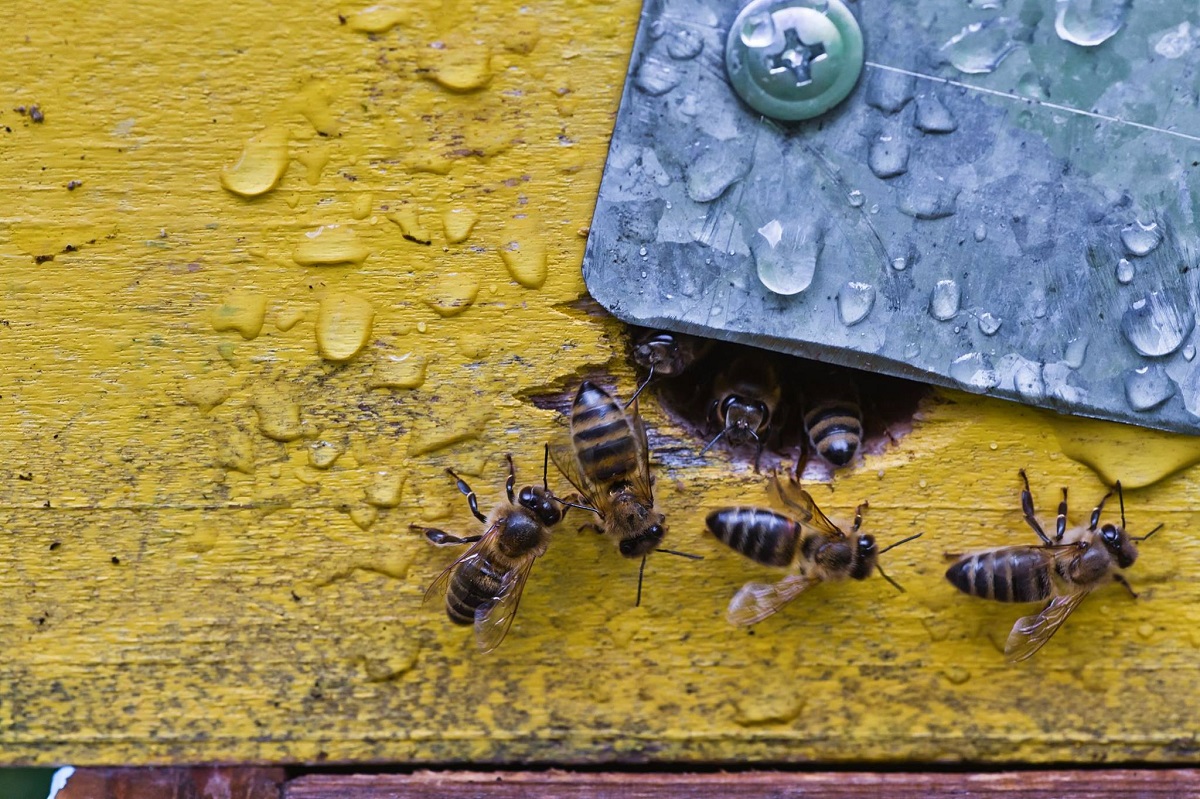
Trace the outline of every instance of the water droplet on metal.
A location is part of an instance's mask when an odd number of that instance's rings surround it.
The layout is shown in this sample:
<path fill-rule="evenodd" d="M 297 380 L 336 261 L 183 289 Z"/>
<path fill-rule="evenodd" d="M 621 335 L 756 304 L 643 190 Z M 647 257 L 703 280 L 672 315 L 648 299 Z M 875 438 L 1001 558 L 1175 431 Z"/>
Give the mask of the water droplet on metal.
<path fill-rule="evenodd" d="M 866 91 L 866 103 L 890 115 L 899 111 L 914 97 L 915 79 L 912 75 L 888 70 L 874 70 L 870 75 Z"/>
<path fill-rule="evenodd" d="M 943 134 L 952 132 L 957 129 L 957 122 L 951 112 L 937 97 L 933 92 L 918 97 L 916 103 L 916 113 L 914 124 L 921 131 L 932 134 Z"/>
<path fill-rule="evenodd" d="M 918 357 L 921 352 L 920 344 L 914 341 L 910 341 L 905 344 L 904 353 L 905 358 L 910 362 Z"/>
<path fill-rule="evenodd" d="M 1037 400 L 1044 396 L 1045 390 L 1041 364 L 1023 359 L 1021 363 L 1017 366 L 1013 373 L 1014 388 L 1020 396 L 1032 400 Z"/>
<path fill-rule="evenodd" d="M 974 230 L 974 238 L 976 242 L 982 242 L 986 240 L 987 236 L 987 226 L 983 223 L 979 223 Z"/>
<path fill-rule="evenodd" d="M 1118 262 L 1116 268 L 1116 278 L 1120 284 L 1129 284 L 1135 276 L 1135 269 L 1132 263 L 1127 258 L 1121 258 Z"/>
<path fill-rule="evenodd" d="M 1000 381 L 999 375 L 985 355 L 977 352 L 971 352 L 956 359 L 949 365 L 949 373 L 952 378 L 967 386 L 980 389 L 988 389 L 997 386 Z"/>
<path fill-rule="evenodd" d="M 1156 222 L 1152 222 L 1146 226 L 1139 221 L 1124 228 L 1121 232 L 1121 240 L 1130 255 L 1141 257 L 1149 254 L 1157 247 L 1162 240 L 1162 233 Z"/>
<path fill-rule="evenodd" d="M 1196 349 L 1193 345 L 1189 344 L 1183 348 L 1182 353 L 1185 360 L 1191 362 L 1194 358 L 1196 353 Z"/>
<path fill-rule="evenodd" d="M 1140 411 L 1150 410 L 1162 404 L 1175 393 L 1175 386 L 1161 366 L 1157 364 L 1131 370 L 1125 374 L 1124 384 L 1126 397 L 1131 408 Z"/>
<path fill-rule="evenodd" d="M 639 254 L 642 258 L 646 258 L 648 255 L 648 249 L 644 246 L 639 247 Z"/>
<path fill-rule="evenodd" d="M 1168 59 L 1176 59 L 1181 57 L 1194 47 L 1193 34 L 1191 23 L 1185 20 L 1176 27 L 1167 30 L 1155 44 L 1154 49 L 1155 53 Z"/>
<path fill-rule="evenodd" d="M 1128 16 L 1133 0 L 1057 0 L 1056 5 L 1055 30 L 1060 39 L 1080 46 L 1089 47 L 1101 44 L 1117 33 L 1124 24 Z"/>
<path fill-rule="evenodd" d="M 855 189 L 849 192 L 848 196 L 848 200 L 851 206 L 857 208 L 862 207 L 865 202 L 865 198 L 863 194 L 860 190 Z"/>
<path fill-rule="evenodd" d="M 1005 18 L 996 18 L 968 25 L 943 45 L 941 49 L 950 63 L 961 72 L 968 74 L 984 74 L 992 72 L 1017 46 L 1009 30 L 1010 19 Z"/>
<path fill-rule="evenodd" d="M 983 334 L 989 336 L 994 335 L 1000 328 L 1002 324 L 1002 320 L 989 312 L 984 312 L 978 316 L 978 327 Z"/>
<path fill-rule="evenodd" d="M 713 148 L 703 151 L 687 168 L 687 190 L 689 198 L 700 203 L 709 202 L 721 196 L 729 186 L 745 177 L 754 164 L 750 153 L 734 154 L 723 148 Z"/>
<path fill-rule="evenodd" d="M 1089 340 L 1087 336 L 1079 336 L 1070 340 L 1067 344 L 1063 360 L 1071 369 L 1079 369 L 1082 365 L 1086 356 Z"/>
<path fill-rule="evenodd" d="M 956 211 L 959 188 L 951 185 L 939 176 L 923 175 L 911 183 L 900 200 L 899 208 L 902 213 L 920 220 L 935 220 L 952 216 Z"/>
<path fill-rule="evenodd" d="M 677 86 L 682 79 L 682 74 L 677 66 L 669 62 L 650 56 L 645 59 L 640 66 L 634 79 L 634 85 L 645 94 L 652 96 L 658 96 L 666 93 Z"/>
<path fill-rule="evenodd" d="M 907 267 L 907 259 L 903 256 L 898 256 L 892 260 L 891 264 L 893 269 L 897 271 L 904 271 Z"/>
<path fill-rule="evenodd" d="M 940 321 L 946 321 L 955 317 L 959 310 L 961 301 L 961 290 L 957 282 L 952 279 L 944 279 L 937 282 L 932 290 L 928 309 L 931 316 Z"/>
<path fill-rule="evenodd" d="M 1150 357 L 1161 357 L 1176 351 L 1191 332 L 1195 323 L 1195 318 L 1186 305 L 1186 301 L 1178 301 L 1167 293 L 1159 291 L 1149 291 L 1133 302 L 1122 317 L 1121 326 L 1122 333 L 1138 353 Z"/>
<path fill-rule="evenodd" d="M 741 40 L 747 47 L 756 49 L 769 46 L 775 39 L 777 32 L 773 17 L 769 12 L 764 11 L 750 16 L 744 20 L 739 33 Z"/>
<path fill-rule="evenodd" d="M 906 173 L 910 150 L 908 141 L 897 132 L 883 131 L 871 141 L 868 156 L 868 165 L 874 175 L 881 179 L 892 178 Z"/>
<path fill-rule="evenodd" d="M 697 56 L 703 50 L 703 40 L 699 34 L 693 30 L 686 28 L 681 28 L 672 32 L 667 43 L 667 51 L 670 56 L 678 60 L 688 60 Z"/>
<path fill-rule="evenodd" d="M 839 318 L 844 325 L 851 326 L 865 319 L 872 309 L 876 296 L 876 291 L 873 285 L 868 283 L 851 281 L 843 285 L 839 292 L 837 301 Z"/>
<path fill-rule="evenodd" d="M 759 235 L 751 238 L 751 248 L 755 258 L 758 277 L 766 288 L 780 295 L 794 295 L 807 289 L 813 278 L 824 246 L 825 230 L 819 220 L 799 218 L 789 221 L 788 227 L 784 227 L 774 220 L 759 231 Z"/>

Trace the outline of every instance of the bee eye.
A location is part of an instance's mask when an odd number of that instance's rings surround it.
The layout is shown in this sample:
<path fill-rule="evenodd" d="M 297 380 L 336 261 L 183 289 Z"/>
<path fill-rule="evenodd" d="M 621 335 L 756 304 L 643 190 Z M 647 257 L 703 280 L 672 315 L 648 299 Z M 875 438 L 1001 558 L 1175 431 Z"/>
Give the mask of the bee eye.
<path fill-rule="evenodd" d="M 1101 536 L 1106 543 L 1114 544 L 1118 542 L 1119 537 L 1117 529 L 1114 525 L 1106 524 L 1101 529 Z"/>
<path fill-rule="evenodd" d="M 858 540 L 858 546 L 861 551 L 872 551 L 875 547 L 875 539 L 870 535 L 861 535 Z"/>
<path fill-rule="evenodd" d="M 666 533 L 661 525 L 655 524 L 649 528 L 650 535 L 656 538 L 660 538 Z"/>
<path fill-rule="evenodd" d="M 527 487 L 522 488 L 519 494 L 519 501 L 523 504 L 528 504 L 534 502 L 534 494 L 532 488 L 527 486 Z"/>

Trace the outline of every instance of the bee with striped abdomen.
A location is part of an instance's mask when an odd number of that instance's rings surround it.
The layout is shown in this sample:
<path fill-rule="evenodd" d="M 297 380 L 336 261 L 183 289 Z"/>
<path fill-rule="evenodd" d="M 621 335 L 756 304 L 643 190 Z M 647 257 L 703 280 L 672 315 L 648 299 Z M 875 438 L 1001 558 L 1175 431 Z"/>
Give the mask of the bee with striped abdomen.
<path fill-rule="evenodd" d="M 507 502 L 502 502 L 486 517 L 479 510 L 476 496 L 467 483 L 451 470 L 446 470 L 466 497 L 472 512 L 487 527 L 481 535 L 457 537 L 439 529 L 412 525 L 412 529 L 422 532 L 430 542 L 439 545 L 471 544 L 467 552 L 447 568 L 428 588 L 425 599 L 444 592 L 447 615 L 457 625 L 474 625 L 476 641 L 484 653 L 494 650 L 505 637 L 515 616 L 523 589 L 535 560 L 545 553 L 549 543 L 550 529 L 561 521 L 566 511 L 547 486 L 549 450 L 544 456 L 543 487 L 527 486 L 514 493 L 515 471 L 511 455 L 507 456 L 509 474 L 506 484 Z"/>
<path fill-rule="evenodd" d="M 684 372 L 708 353 L 713 344 L 712 340 L 686 334 L 657 330 L 646 330 L 636 337 L 633 349 L 633 361 L 648 371 L 647 377 L 639 386 L 629 402 L 633 402 L 656 375 L 675 377 Z"/>
<path fill-rule="evenodd" d="M 805 429 L 813 450 L 835 467 L 844 467 L 851 463 L 862 445 L 863 433 L 863 421 L 857 388 L 849 376 L 831 373 L 814 377 L 805 393 L 809 403 L 804 416 Z"/>
<path fill-rule="evenodd" d="M 1110 581 L 1119 583 L 1136 599 L 1136 594 L 1121 572 L 1136 561 L 1138 554 L 1135 542 L 1144 541 L 1162 528 L 1161 524 L 1142 537 L 1132 537 L 1127 533 L 1122 489 L 1119 481 L 1115 484 L 1121 511 L 1121 526 L 1098 523 L 1103 507 L 1112 492 L 1107 493 L 1092 512 L 1089 526 L 1067 530 L 1067 488 L 1059 505 L 1054 539 L 1048 536 L 1036 518 L 1028 480 L 1023 468 L 1019 473 L 1023 483 L 1021 502 L 1025 520 L 1043 542 L 1039 545 L 1002 547 L 961 556 L 947 555 L 954 560 L 945 575 L 958 590 L 973 596 L 1005 602 L 1049 601 L 1039 614 L 1018 618 L 1006 642 L 1005 653 L 1013 662 L 1028 659 L 1045 644 L 1091 591 Z"/>
<path fill-rule="evenodd" d="M 848 579 L 863 580 L 876 570 L 898 590 L 904 590 L 881 569 L 877 556 L 899 545 L 921 536 L 919 532 L 879 551 L 873 536 L 859 533 L 866 502 L 858 506 L 849 536 L 826 517 L 809 494 L 792 478 L 785 487 L 775 473 L 770 484 L 774 494 L 794 512 L 792 516 L 757 507 L 734 507 L 720 509 L 708 514 L 706 528 L 723 543 L 750 559 L 767 566 L 792 568 L 794 572 L 775 583 L 750 582 L 741 588 L 729 604 L 726 618 L 733 624 L 742 626 L 755 624 L 773 614 L 813 584 Z"/>
<path fill-rule="evenodd" d="M 732 446 L 742 446 L 752 442 L 756 444 L 755 469 L 773 425 L 777 420 L 783 392 L 774 360 L 766 353 L 755 350 L 748 350 L 731 361 L 715 378 L 709 415 L 722 429 L 702 450 L 701 455 L 723 438 Z"/>

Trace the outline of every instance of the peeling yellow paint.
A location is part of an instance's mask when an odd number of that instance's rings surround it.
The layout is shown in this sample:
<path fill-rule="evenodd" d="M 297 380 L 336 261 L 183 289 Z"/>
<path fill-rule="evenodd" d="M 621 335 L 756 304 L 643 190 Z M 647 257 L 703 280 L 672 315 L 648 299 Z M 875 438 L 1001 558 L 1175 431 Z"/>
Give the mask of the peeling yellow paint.
<path fill-rule="evenodd" d="M 572 511 L 532 573 L 509 639 L 487 658 L 423 591 L 456 555 L 408 528 L 415 521 L 467 535 L 481 531 L 445 467 L 467 474 L 485 512 L 504 497 L 505 453 L 514 454 L 519 485 L 541 481 L 542 443 L 562 433 L 562 420 L 530 399 L 593 373 L 612 374 L 621 393 L 635 385 L 614 322 L 579 309 L 582 251 L 641 4 L 432 0 L 404 4 L 405 21 L 367 34 L 325 2 L 86 4 L 51 0 L 24 7 L 5 40 L 7 102 L 0 103 L 0 191 L 9 209 L 0 223 L 0 583 L 0 762 L 17 763 L 276 761 L 868 761 L 1187 761 L 1196 758 L 1195 719 L 1200 710 L 1200 545 L 1195 536 L 1200 473 L 1159 436 L 1089 426 L 1087 456 L 1053 418 L 1009 404 L 949 393 L 926 410 L 914 433 L 816 493 L 838 519 L 869 498 L 865 530 L 888 540 L 922 530 L 926 536 L 886 556 L 906 595 L 879 580 L 819 586 L 750 632 L 723 621 L 729 596 L 747 580 L 771 577 L 703 534 L 707 508 L 764 499 L 761 477 L 716 451 L 701 467 L 680 463 L 669 448 L 698 448 L 648 394 L 642 407 L 655 447 L 656 495 L 668 518 L 668 545 L 706 557 L 701 563 L 655 554 L 646 564 L 644 606 L 633 609 L 638 570 Z M 1085 464 L 1127 481 L 1126 511 L 1135 532 L 1165 523 L 1128 575 L 1142 596 L 1098 590 L 1036 659 L 1013 668 L 998 651 L 1019 609 L 960 596 L 943 580 L 942 552 L 1032 541 L 1019 512 L 1017 468 L 1029 470 L 1038 509 L 1047 517 L 1068 485 L 1074 520 L 1083 519 L 1106 489 Z M 219 181 L 252 136 L 272 125 L 287 131 L 287 160 L 272 189 L 248 198 L 222 189 Z M 348 360 L 323 357 L 314 324 L 331 296 L 360 297 L 375 314 Z M 363 199 L 409 198 L 446 241 L 418 247 L 362 209 Z M 256 302 L 228 333 L 214 329 L 214 311 L 247 289 L 268 301 L 265 326 Z M 450 273 L 471 276 L 472 298 L 446 317 L 432 304 Z M 35 101 L 47 112 L 42 126 L 10 110 Z M 1158 460 L 1182 469 L 1171 476 L 1139 465 Z M 274 166 L 247 183 L 266 186 Z"/>

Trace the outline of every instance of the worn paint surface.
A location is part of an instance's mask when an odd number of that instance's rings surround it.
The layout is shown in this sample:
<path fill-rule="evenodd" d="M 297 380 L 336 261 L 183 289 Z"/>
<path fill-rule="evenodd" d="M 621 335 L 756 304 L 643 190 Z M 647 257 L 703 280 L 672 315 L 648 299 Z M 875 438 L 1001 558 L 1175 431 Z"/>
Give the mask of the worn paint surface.
<path fill-rule="evenodd" d="M 412 521 L 468 531 L 474 526 L 444 467 L 461 469 L 489 504 L 501 496 L 506 450 L 530 482 L 562 420 L 530 399 L 590 371 L 614 374 L 624 393 L 633 386 L 616 325 L 580 310 L 580 259 L 638 10 L 637 3 L 403 2 L 392 11 L 317 3 L 233 4 L 199 0 L 98 6 L 53 0 L 24 6 L 5 24 L 0 82 L 0 593 L 0 761 L 7 763 L 277 760 L 560 761 L 720 760 L 1185 760 L 1197 757 L 1194 720 L 1200 708 L 1200 550 L 1193 536 L 1200 472 L 1185 470 L 1126 496 L 1134 530 L 1165 522 L 1130 575 L 1142 599 L 1109 588 L 1092 597 L 1037 659 L 1011 668 L 997 650 L 1020 610 L 959 597 L 942 578 L 942 552 L 1032 540 L 1018 513 L 1016 469 L 1029 468 L 1039 506 L 1049 512 L 1065 484 L 1082 519 L 1104 488 L 1091 470 L 1063 455 L 1154 471 L 1159 447 L 1069 430 L 1033 410 L 954 394 L 929 407 L 912 435 L 814 495 L 837 521 L 869 498 L 867 528 L 886 542 L 922 529 L 927 536 L 889 555 L 887 568 L 909 591 L 898 595 L 881 580 L 819 587 L 750 633 L 728 627 L 721 614 L 736 587 L 765 576 L 702 534 L 705 508 L 763 498 L 761 480 L 718 454 L 704 467 L 675 454 L 696 449 L 646 400 L 670 545 L 706 556 L 702 563 L 661 556 L 649 561 L 644 606 L 632 607 L 638 569 L 597 536 L 567 528 L 534 572 L 508 641 L 487 658 L 421 594 L 451 556 L 408 531 Z M 1162 473 L 1187 465 L 1194 450 L 1174 443 Z M 11 109 L 35 104 L 45 116 L 40 124 Z"/>

